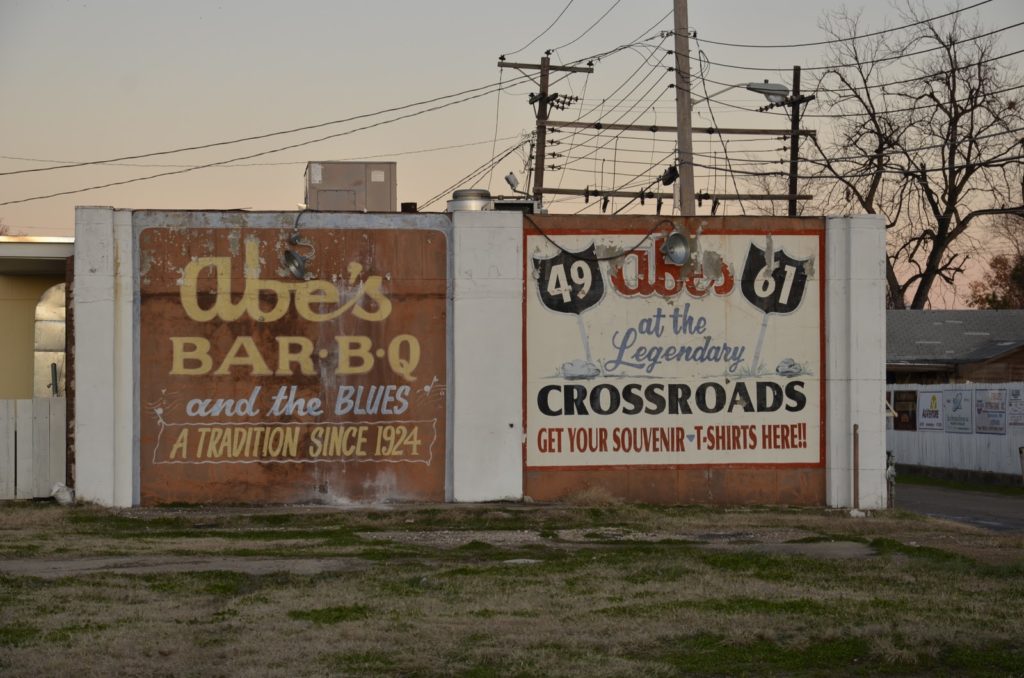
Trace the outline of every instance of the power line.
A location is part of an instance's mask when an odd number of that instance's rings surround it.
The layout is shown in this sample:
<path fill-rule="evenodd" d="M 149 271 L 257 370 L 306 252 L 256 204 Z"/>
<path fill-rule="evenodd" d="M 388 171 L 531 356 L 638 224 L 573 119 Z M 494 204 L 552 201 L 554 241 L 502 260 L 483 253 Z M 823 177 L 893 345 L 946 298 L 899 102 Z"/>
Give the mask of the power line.
<path fill-rule="evenodd" d="M 729 173 L 733 180 L 734 188 L 737 195 L 740 194 L 739 189 L 728 153 L 728 148 L 723 135 L 719 132 L 717 135 L 722 146 L 724 158 L 729 169 Z M 705 102 L 709 104 L 711 97 L 707 90 L 706 80 L 703 76 L 703 70 L 701 69 L 702 76 L 701 80 L 705 96 Z M 713 110 L 708 104 L 708 109 L 712 118 L 712 122 L 715 128 L 719 128 Z M 698 41 L 698 62 L 706 56 L 699 46 Z M 742 200 L 739 200 L 739 206 L 742 214 L 746 214 Z M 691 158 L 691 164 L 697 165 Z"/>
<path fill-rule="evenodd" d="M 345 123 L 416 107 L 499 86 L 507 90 L 524 83 L 529 79 L 523 75 L 503 85 L 499 82 L 477 87 L 420 101 L 380 110 L 375 112 L 283 130 L 245 137 L 197 145 L 188 146 L 165 150 L 97 160 L 82 161 L 51 167 L 37 168 L 0 172 L 0 176 L 39 172 L 101 164 L 111 164 L 126 161 L 205 149 L 258 140 Z M 611 55 L 632 45 L 626 44 L 588 58 L 597 59 Z M 222 163 L 192 166 L 196 169 L 233 162 L 229 160 Z M 570 63 L 586 61 L 586 57 Z"/>
<path fill-rule="evenodd" d="M 661 61 L 650 68 L 652 69 L 626 94 L 627 97 L 634 92 L 655 73 L 660 66 Z M 648 89 L 639 100 L 645 100 L 647 95 L 660 83 L 665 74 L 662 74 Z M 581 156 L 570 160 L 565 163 L 566 165 L 581 161 L 593 155 L 593 152 Z M 624 118 L 635 109 L 635 105 L 620 115 L 612 124 L 616 124 Z M 654 103 L 653 101 L 645 110 L 640 112 L 634 119 L 633 123 L 647 112 Z M 602 147 L 606 147 L 608 143 L 610 143 L 623 134 L 624 130 L 607 141 Z"/>
<path fill-rule="evenodd" d="M 932 52 L 948 47 L 941 44 L 937 46 L 909 53 L 893 55 L 865 61 L 860 63 L 855 63 L 802 67 L 807 71 L 828 71 L 840 68 L 849 68 L 875 64 L 902 59 Z M 727 64 L 706 60 L 705 63 L 715 66 L 737 70 L 768 72 L 775 72 L 788 70 L 780 67 L 758 67 Z M 1019 22 L 992 31 L 967 38 L 959 42 L 966 42 L 978 40 L 1022 26 L 1024 22 Z"/>
<path fill-rule="evenodd" d="M 792 48 L 817 46 L 841 43 L 890 33 L 902 30 L 967 11 L 992 2 L 992 0 L 983 0 L 975 4 L 951 11 L 945 14 L 933 16 L 922 20 L 894 28 L 886 29 L 847 38 L 832 39 L 821 41 L 803 43 L 783 44 L 752 44 L 732 43 L 700 38 L 705 43 L 723 46 L 746 48 Z M 692 38 L 697 39 L 696 30 Z"/>
<path fill-rule="evenodd" d="M 290 145 L 220 161 L 197 165 L 166 172 L 114 182 L 2 202 L 0 206 L 10 205 L 80 193 L 170 176 L 213 167 L 217 167 L 329 140 L 413 117 L 485 96 L 496 91 L 493 85 L 474 88 L 424 101 L 353 117 L 345 120 L 350 120 L 371 117 L 396 110 L 402 110 L 472 92 L 486 91 L 425 109 L 350 130 Z M 345 122 L 340 120 L 250 137 L 179 149 L 93 161 L 74 163 L 58 167 L 40 168 L 2 173 L 0 175 L 50 170 L 108 163 L 213 147 L 270 137 Z M 502 87 L 508 89 L 528 79 L 523 75 Z M 600 55 L 609 56 L 626 48 L 630 45 L 621 45 Z M 587 60 L 584 58 L 571 63 L 577 63 Z"/>
<path fill-rule="evenodd" d="M 889 166 L 892 168 L 855 174 L 841 174 L 842 178 L 846 179 L 857 178 L 868 178 L 873 176 L 877 173 L 910 176 L 921 174 L 930 174 L 938 172 L 945 172 L 970 168 L 986 168 L 999 167 L 1024 160 L 1024 155 L 1013 155 L 981 162 L 957 163 L 931 168 L 917 168 L 909 169 L 896 166 Z M 835 181 L 836 178 L 817 175 L 800 176 L 804 179 L 813 180 Z M 806 158 L 805 161 L 816 165 L 827 167 L 829 163 L 816 159 Z"/>
<path fill-rule="evenodd" d="M 492 138 L 478 141 L 430 148 L 369 155 L 363 155 L 334 159 L 338 161 L 347 161 L 362 160 L 410 155 L 457 149 L 493 143 Z M 217 166 L 221 169 L 229 169 L 245 167 L 257 167 L 306 165 L 308 160 L 296 161 L 266 162 L 232 164 Z M 127 163 L 103 163 L 108 166 L 146 168 L 198 168 L 198 165 L 190 164 Z M 0 155 L 0 159 L 30 162 L 65 164 L 77 162 L 68 160 L 43 159 Z M 510 136 L 498 138 L 497 142 L 520 138 L 519 134 Z"/>
<path fill-rule="evenodd" d="M 503 151 L 500 157 L 494 156 L 484 163 L 473 170 L 468 174 L 442 190 L 433 196 L 420 206 L 421 210 L 428 207 L 442 197 L 446 195 L 455 188 L 462 185 L 489 170 L 514 152 L 530 141 L 528 136 Z"/>
<path fill-rule="evenodd" d="M 418 111 L 350 130 L 278 148 L 239 157 L 151 175 L 98 185 L 15 200 L 0 202 L 0 206 L 16 204 L 68 195 L 144 181 L 167 176 L 187 173 L 193 171 L 250 159 L 309 145 L 363 131 L 449 107 L 467 101 L 488 95 L 493 92 L 484 92 L 467 97 Z"/>
<path fill-rule="evenodd" d="M 929 104 L 913 107 L 896 108 L 894 109 L 887 108 L 880 113 L 888 114 L 926 110 L 932 108 L 938 108 L 944 106 L 949 103 L 954 103 L 959 104 L 969 102 L 982 96 L 992 96 L 1022 89 L 1024 89 L 1024 84 L 1020 85 L 1016 85 L 985 93 L 954 100 L 951 102 L 945 102 L 933 104 Z M 864 113 L 830 114 L 811 114 L 803 113 L 800 118 L 833 119 L 840 119 L 849 118 L 855 116 L 868 115 Z M 770 115 L 787 117 L 785 113 L 779 113 L 772 111 L 760 111 L 769 113 Z M 744 109 L 750 112 L 754 112 L 754 109 Z"/>
<path fill-rule="evenodd" d="M 884 156 L 907 153 L 913 153 L 930 150 L 947 148 L 948 143 L 939 143 L 935 144 L 911 149 L 899 150 L 883 154 Z M 1002 136 L 1024 132 L 1024 127 L 1019 127 L 989 134 L 976 136 L 971 139 L 974 141 L 981 141 Z M 839 162 L 844 161 L 876 158 L 880 154 L 874 153 L 846 156 L 835 158 L 829 158 L 829 162 Z M 1024 138 L 1018 140 L 1018 143 L 1024 143 Z M 810 158 L 806 158 L 810 162 L 814 162 Z"/>
<path fill-rule="evenodd" d="M 341 124 L 420 106 L 478 91 L 495 87 L 495 82 L 491 84 L 408 104 L 341 119 L 257 135 L 205 144 L 99 160 L 85 161 L 52 167 L 0 172 L 0 176 L 4 176 L 43 171 L 48 171 L 101 164 L 105 164 L 212 148 L 263 139 Z"/>
<path fill-rule="evenodd" d="M 925 81 L 954 72 L 974 68 L 996 61 L 1024 53 L 1024 49 L 1014 51 L 974 62 L 928 74 L 920 75 L 915 77 L 856 87 L 847 87 L 839 89 L 832 89 L 818 86 L 813 90 L 817 93 L 833 93 L 837 94 L 848 93 L 871 89 L 876 89 L 921 81 Z M 707 83 L 728 87 L 734 86 L 735 84 L 726 83 L 704 77 Z"/>
<path fill-rule="evenodd" d="M 500 112 L 501 88 L 499 87 L 496 98 L 495 112 L 494 139 L 492 145 L 492 157 L 494 156 L 498 135 Z M 499 84 L 502 82 L 504 69 L 499 68 Z M 489 190 L 492 177 L 492 174 L 488 174 L 488 188 Z M 570 5 L 572 1 L 570 0 Z"/>
<path fill-rule="evenodd" d="M 573 44 L 581 39 L 597 26 L 622 0 L 615 0 L 611 6 L 592 24 L 582 33 L 574 39 L 569 42 L 552 49 L 552 52 L 560 50 Z"/>
<path fill-rule="evenodd" d="M 626 182 L 613 189 L 613 191 L 621 191 L 634 185 L 632 181 L 641 180 L 639 185 L 644 184 L 647 180 L 640 177 L 649 176 L 649 172 L 659 165 L 672 157 L 675 153 L 674 150 L 664 156 L 657 162 L 652 164 L 644 171 L 633 176 Z M 588 202 L 574 214 L 579 214 L 591 206 Z M 602 201 L 598 201 L 593 204 L 595 204 Z"/>
<path fill-rule="evenodd" d="M 511 56 L 523 51 L 535 43 L 539 39 L 554 27 L 574 2 L 576 0 L 569 0 L 551 24 L 529 42 L 525 45 L 517 50 L 503 54 L 502 56 Z"/>

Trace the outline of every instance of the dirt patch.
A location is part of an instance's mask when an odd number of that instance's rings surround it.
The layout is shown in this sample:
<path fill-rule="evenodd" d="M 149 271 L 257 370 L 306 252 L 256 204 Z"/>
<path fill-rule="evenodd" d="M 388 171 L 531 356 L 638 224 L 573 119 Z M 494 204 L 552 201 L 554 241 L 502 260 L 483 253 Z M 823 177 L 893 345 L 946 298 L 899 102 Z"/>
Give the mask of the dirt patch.
<path fill-rule="evenodd" d="M 353 558 L 260 558 L 146 556 L 129 558 L 113 557 L 91 557 L 68 559 L 17 559 L 0 562 L 0 573 L 13 576 L 27 576 L 48 579 L 83 576 L 94 574 L 125 574 L 136 575 L 156 573 L 181 573 L 215 571 L 235 572 L 253 575 L 266 575 L 281 572 L 305 576 L 334 572 L 359 571 L 373 566 L 372 562 Z"/>
<path fill-rule="evenodd" d="M 867 558 L 877 555 L 877 551 L 865 543 L 841 541 L 830 541 L 828 542 L 793 543 L 759 543 L 737 544 L 708 544 L 701 547 L 708 550 L 726 552 L 750 552 L 774 555 L 789 556 L 795 555 L 828 559 L 858 559 Z"/>
<path fill-rule="evenodd" d="M 518 547 L 526 545 L 554 544 L 536 532 L 523 530 L 492 530 L 488 531 L 476 530 L 433 530 L 427 531 L 409 530 L 401 531 L 359 532 L 357 536 L 372 542 L 389 542 L 449 549 L 477 542 L 483 543 L 498 547 Z"/>

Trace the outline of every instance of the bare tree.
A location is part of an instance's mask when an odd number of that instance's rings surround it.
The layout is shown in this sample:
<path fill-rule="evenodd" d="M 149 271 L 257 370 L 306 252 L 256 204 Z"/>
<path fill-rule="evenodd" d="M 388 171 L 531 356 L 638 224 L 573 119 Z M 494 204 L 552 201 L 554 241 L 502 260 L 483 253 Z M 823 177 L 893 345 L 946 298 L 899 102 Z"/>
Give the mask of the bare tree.
<path fill-rule="evenodd" d="M 840 42 L 832 44 L 829 68 L 818 83 L 819 109 L 836 115 L 831 126 L 814 145 L 809 161 L 816 170 L 812 180 L 822 211 L 852 210 L 884 215 L 887 223 L 887 263 L 888 305 L 893 308 L 925 308 L 937 281 L 953 284 L 971 253 L 970 225 L 976 224 L 974 210 L 1019 205 L 1024 104 L 1019 89 L 1024 81 L 1002 60 L 997 35 L 960 14 L 929 20 L 924 3 L 907 5 L 899 12 L 902 23 L 917 24 L 907 30 L 854 40 L 862 33 L 859 16 L 842 12 L 826 16 L 821 26 Z"/>

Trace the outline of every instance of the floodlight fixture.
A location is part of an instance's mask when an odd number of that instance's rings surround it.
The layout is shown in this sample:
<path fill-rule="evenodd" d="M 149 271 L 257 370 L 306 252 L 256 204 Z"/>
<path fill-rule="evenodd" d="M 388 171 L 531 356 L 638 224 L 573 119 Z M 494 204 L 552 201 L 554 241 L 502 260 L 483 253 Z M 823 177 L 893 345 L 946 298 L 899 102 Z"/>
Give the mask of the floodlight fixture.
<path fill-rule="evenodd" d="M 680 266 L 686 265 L 690 261 L 691 255 L 691 249 L 689 239 L 687 236 L 677 231 L 673 231 L 666 239 L 661 249 L 662 253 L 672 264 Z"/>
<path fill-rule="evenodd" d="M 311 242 L 302 239 L 297 231 L 293 233 L 288 240 L 289 247 L 286 248 L 282 256 L 283 262 L 288 271 L 297 279 L 302 280 L 308 280 L 307 265 L 316 252 Z M 310 253 L 306 255 L 299 254 L 294 248 L 297 246 L 304 246 L 310 248 Z"/>

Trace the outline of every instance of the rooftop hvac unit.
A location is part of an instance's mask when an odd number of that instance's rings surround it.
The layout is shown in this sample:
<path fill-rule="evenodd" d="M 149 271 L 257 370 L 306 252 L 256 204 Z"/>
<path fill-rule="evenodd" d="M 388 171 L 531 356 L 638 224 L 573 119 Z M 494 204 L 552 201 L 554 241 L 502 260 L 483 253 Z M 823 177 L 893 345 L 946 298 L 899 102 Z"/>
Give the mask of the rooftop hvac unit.
<path fill-rule="evenodd" d="M 359 162 L 326 161 L 307 163 L 305 175 L 305 203 L 308 209 L 322 211 L 391 212 L 397 212 L 397 170 L 395 162 Z"/>
<path fill-rule="evenodd" d="M 535 200 L 523 198 L 495 198 L 493 201 L 493 209 L 496 211 L 517 211 L 526 214 L 543 213 Z"/>

